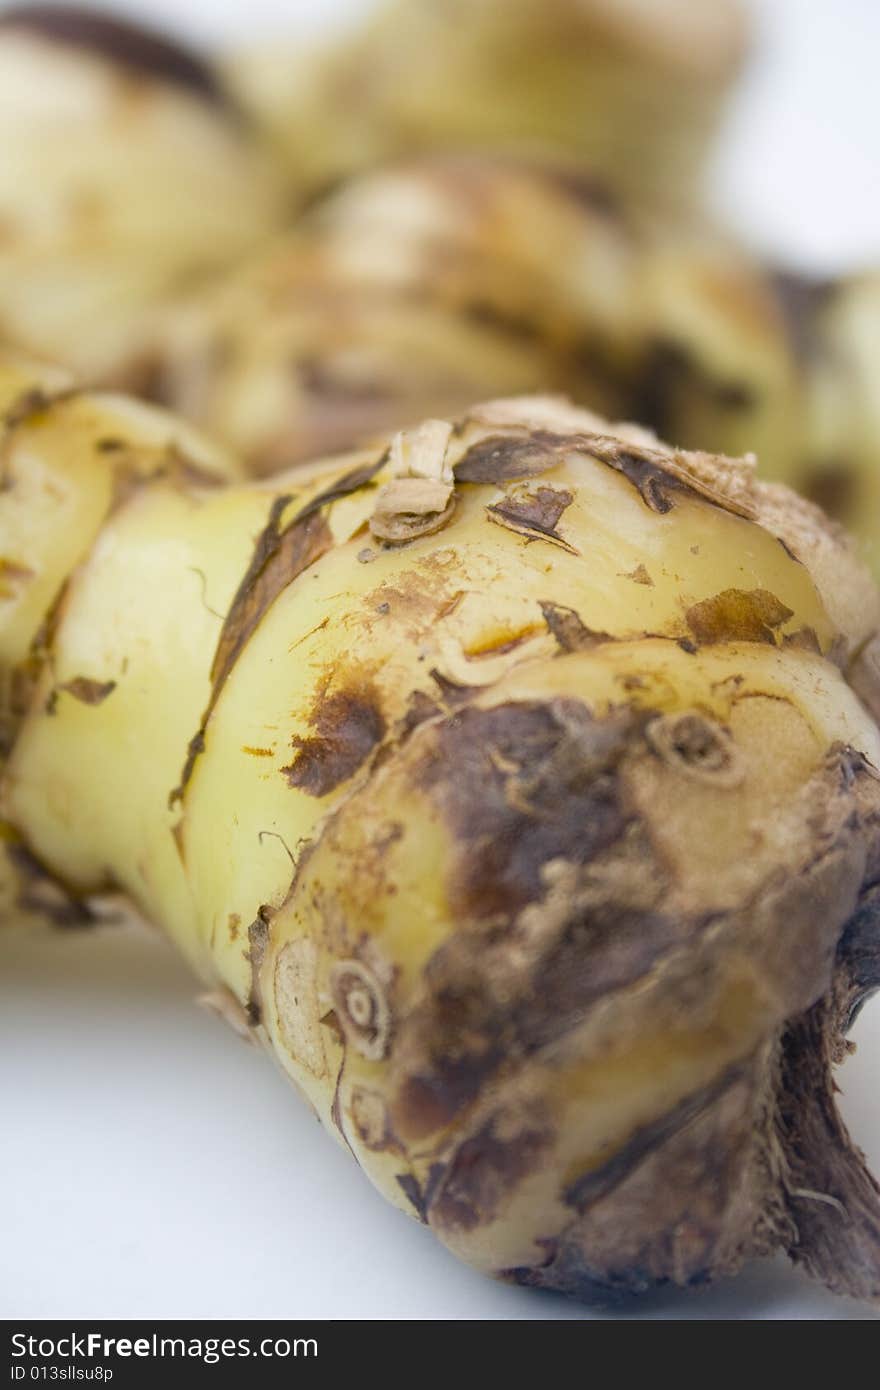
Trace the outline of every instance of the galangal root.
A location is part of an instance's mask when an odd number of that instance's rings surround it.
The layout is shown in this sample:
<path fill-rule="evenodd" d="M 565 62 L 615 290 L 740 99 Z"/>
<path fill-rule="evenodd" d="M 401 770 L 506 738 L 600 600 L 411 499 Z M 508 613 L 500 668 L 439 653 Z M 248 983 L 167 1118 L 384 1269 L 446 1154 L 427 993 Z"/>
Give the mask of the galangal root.
<path fill-rule="evenodd" d="M 415 160 L 360 177 L 310 210 L 293 230 L 224 281 L 176 305 L 161 317 L 141 354 L 152 363 L 152 395 L 235 448 L 254 472 L 267 472 L 346 447 L 431 415 L 458 414 L 477 398 L 541 390 L 558 390 L 611 418 L 636 419 L 678 445 L 733 454 L 757 452 L 763 472 L 796 487 L 852 529 L 877 573 L 880 565 L 880 274 L 855 275 L 827 284 L 768 271 L 739 247 L 691 219 L 646 217 L 624 206 L 600 179 L 567 161 L 468 153 Z"/>
<path fill-rule="evenodd" d="M 597 1299 L 667 1283 L 690 1286 L 733 1272 L 748 1258 L 782 1249 L 835 1291 L 880 1296 L 880 1196 L 835 1110 L 833 1075 L 854 1010 L 879 979 L 880 733 L 866 706 L 877 705 L 880 598 L 839 532 L 784 488 L 756 481 L 751 462 L 671 449 L 646 433 L 543 398 L 490 402 L 451 422 L 428 420 L 375 449 L 264 482 L 236 480 L 236 467 L 162 413 L 8 364 L 0 379 L 4 415 L 0 627 L 6 757 L 2 790 L 5 892 L 10 905 L 86 918 L 107 892 L 123 893 L 181 948 L 227 1015 L 269 1052 L 389 1201 L 423 1221 L 461 1258 L 487 1273 Z"/>

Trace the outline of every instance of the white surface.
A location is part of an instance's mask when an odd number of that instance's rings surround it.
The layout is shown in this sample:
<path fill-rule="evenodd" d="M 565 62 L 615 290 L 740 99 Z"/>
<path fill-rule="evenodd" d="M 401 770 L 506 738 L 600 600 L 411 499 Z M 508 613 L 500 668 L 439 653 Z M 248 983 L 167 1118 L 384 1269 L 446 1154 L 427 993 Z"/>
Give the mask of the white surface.
<path fill-rule="evenodd" d="M 195 986 L 164 944 L 140 931 L 103 931 L 83 934 L 9 933 L 0 937 L 0 1094 L 2 1098 L 3 1205 L 0 1232 L 0 1317 L 186 1317 L 535 1318 L 591 1316 L 565 1300 L 489 1283 L 455 1262 L 423 1229 L 391 1210 L 310 1117 L 266 1059 L 191 1004 Z M 717 201 L 764 248 L 820 269 L 837 268 L 880 252 L 880 193 L 876 174 L 880 137 L 880 93 L 874 69 L 880 49 L 880 8 L 870 0 L 837 0 L 833 8 L 808 0 L 762 0 L 763 53 L 732 117 L 715 184 Z M 653 1297 L 628 1317 L 849 1319 L 877 1316 L 868 1309 L 826 1295 L 781 1262 L 761 1265 L 707 1294 Z M 196 37 L 240 37 L 295 21 L 331 23 L 335 14 L 363 9 L 363 1 L 201 0 L 182 9 L 178 0 L 116 5 L 182 24 Z M 880 1109 L 876 1076 L 880 1057 L 880 1003 L 864 1011 L 856 1033 L 861 1049 L 841 1074 L 844 1113 L 876 1170 L 880 1168 Z"/>
<path fill-rule="evenodd" d="M 758 48 L 731 110 L 713 177 L 714 202 L 727 221 L 749 236 L 765 254 L 816 271 L 838 271 L 880 259 L 880 5 L 874 0 L 750 0 L 758 22 Z"/>

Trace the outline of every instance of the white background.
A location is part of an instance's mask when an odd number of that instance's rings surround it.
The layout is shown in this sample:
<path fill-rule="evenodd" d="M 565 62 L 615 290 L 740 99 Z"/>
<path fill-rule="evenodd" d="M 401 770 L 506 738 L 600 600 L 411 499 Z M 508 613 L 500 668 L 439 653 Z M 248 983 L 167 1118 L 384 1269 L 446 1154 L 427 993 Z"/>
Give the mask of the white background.
<path fill-rule="evenodd" d="M 422 1228 L 391 1210 L 307 1113 L 264 1056 L 240 1043 L 223 1024 L 193 1007 L 194 984 L 160 939 L 139 930 L 77 934 L 6 932 L 0 940 L 0 1317 L 126 1317 L 540 1318 L 592 1316 L 564 1299 L 492 1284 L 454 1261 Z M 760 22 L 760 52 L 731 114 L 713 182 L 715 205 L 765 252 L 823 272 L 870 261 L 880 252 L 880 6 L 873 0 L 753 0 Z M 780 1261 L 753 1266 L 737 1279 L 703 1294 L 655 1296 L 627 1316 L 654 1318 L 869 1318 L 880 1314 L 826 1294 Z M 164 21 L 200 40 L 252 39 L 293 27 L 314 32 L 364 8 L 364 0 L 166 0 L 118 1 L 116 8 Z M 841 1075 L 843 1112 L 876 1170 L 880 1170 L 880 1002 L 864 1011 L 855 1034 L 860 1050 Z"/>

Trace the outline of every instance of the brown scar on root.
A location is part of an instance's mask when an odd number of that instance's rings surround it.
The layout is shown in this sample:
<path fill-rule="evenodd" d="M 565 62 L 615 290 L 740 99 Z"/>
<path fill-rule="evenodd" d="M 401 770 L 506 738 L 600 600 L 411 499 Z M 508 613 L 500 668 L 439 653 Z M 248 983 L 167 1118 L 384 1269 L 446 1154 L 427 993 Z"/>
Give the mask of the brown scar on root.
<path fill-rule="evenodd" d="M 399 725 L 399 735 L 404 738 L 421 724 L 438 716 L 442 712 L 439 704 L 425 692 L 417 689 L 410 693 L 405 714 Z"/>
<path fill-rule="evenodd" d="M 170 810 L 182 799 L 192 774 L 198 756 L 206 749 L 205 729 L 200 728 L 189 742 L 179 784 L 169 794 L 168 803 Z M 177 846 L 180 847 L 179 837 Z"/>
<path fill-rule="evenodd" d="M 245 1011 L 251 1026 L 256 1027 L 262 1022 L 264 1003 L 261 976 L 269 939 L 269 925 L 274 914 L 271 907 L 264 905 L 259 908 L 257 916 L 248 929 L 248 949 L 243 953 L 250 966 L 251 980 Z"/>
<path fill-rule="evenodd" d="M 350 1102 L 350 1113 L 355 1130 L 361 1143 L 372 1152 L 386 1152 L 403 1154 L 404 1150 L 393 1130 L 384 1100 L 380 1094 L 362 1086 L 355 1086 L 352 1091 Z"/>
<path fill-rule="evenodd" d="M 556 640 L 561 650 L 565 653 L 588 650 L 607 642 L 615 640 L 611 634 L 590 629 L 584 624 L 576 610 L 550 601 L 540 601 L 539 606 L 549 632 Z"/>
<path fill-rule="evenodd" d="M 56 688 L 56 693 L 62 692 L 67 693 L 80 702 L 91 706 L 100 705 L 117 687 L 116 680 L 100 681 L 87 677 L 79 676 L 60 684 Z"/>
<path fill-rule="evenodd" d="M 355 491 L 372 479 L 384 463 L 382 459 L 374 463 L 351 471 L 300 509 L 284 529 L 280 525 L 284 512 L 294 499 L 291 494 L 279 496 L 272 504 L 266 525 L 257 540 L 251 560 L 239 586 L 223 625 L 211 669 L 211 678 L 215 699 L 241 651 L 270 606 L 287 585 L 333 545 L 332 535 L 322 515 L 324 508 Z"/>
<path fill-rule="evenodd" d="M 803 842 L 802 870 L 782 884 L 771 877 L 733 910 L 667 909 L 673 877 L 627 794 L 629 761 L 650 751 L 651 716 L 628 710 L 598 720 L 576 702 L 559 700 L 464 709 L 425 731 L 413 777 L 442 813 L 457 849 L 446 880 L 450 902 L 466 926 L 435 951 L 424 971 L 425 993 L 401 1021 L 391 1060 L 391 1114 L 395 1134 L 420 1143 L 457 1122 L 529 1059 L 553 1048 L 614 992 L 674 1018 L 694 1005 L 694 952 L 705 999 L 729 980 L 728 965 L 741 951 L 760 972 L 774 969 L 786 994 L 763 1036 L 750 1036 L 713 1079 L 637 1129 L 599 1168 L 573 1175 L 566 1191 L 573 1221 L 547 1243 L 548 1264 L 540 1270 L 507 1272 L 512 1277 L 590 1295 L 640 1291 L 664 1283 L 697 1284 L 737 1269 L 747 1257 L 785 1247 L 824 1278 L 831 1235 L 809 1233 L 801 1208 L 848 1239 L 842 1209 L 860 1226 L 849 1256 L 869 1273 L 841 1275 L 848 1293 L 880 1289 L 880 1195 L 842 1139 L 829 1081 L 816 1101 L 817 1084 L 840 1054 L 835 1033 L 809 1004 L 828 988 L 842 1020 L 880 979 L 880 887 L 857 890 L 880 825 L 880 791 L 875 771 L 848 747 L 832 746 L 809 794 L 817 821 Z M 484 1114 L 462 1138 L 427 1214 L 431 1225 L 451 1233 L 490 1223 L 540 1163 L 542 1126 L 521 1108 L 526 1096 L 515 1093 L 498 1121 Z M 799 1050 L 794 1041 L 805 1006 L 814 1026 Z M 808 1075 L 800 1070 L 799 1052 L 809 1053 Z M 845 1153 L 829 1157 L 829 1139 Z"/>
<path fill-rule="evenodd" d="M 179 783 L 169 794 L 170 807 L 182 800 L 199 755 L 204 751 L 206 728 L 223 686 L 243 649 L 272 604 L 290 583 L 333 547 L 333 536 L 323 514 L 324 508 L 369 482 L 386 461 L 384 456 L 374 463 L 352 470 L 302 507 L 285 528 L 281 526 L 283 515 L 294 499 L 293 494 L 284 494 L 273 500 L 266 524 L 257 539 L 251 559 L 223 623 L 211 668 L 211 696 L 198 730 L 189 743 Z"/>
<path fill-rule="evenodd" d="M 752 467 L 748 461 L 692 451 L 648 447 L 612 436 L 587 433 L 560 434 L 545 430 L 528 430 L 524 425 L 519 436 L 514 433 L 494 436 L 469 447 L 453 468 L 458 482 L 502 483 L 535 476 L 552 468 L 569 452 L 586 454 L 622 474 L 635 487 L 647 507 L 663 515 L 674 506 L 674 493 L 699 498 L 734 514 L 754 521 L 756 514 L 752 496 Z"/>
<path fill-rule="evenodd" d="M 273 500 L 266 525 L 258 538 L 248 567 L 241 580 L 220 633 L 210 673 L 213 691 L 218 692 L 242 650 L 269 606 L 292 578 L 328 548 L 333 538 L 320 519 L 298 517 L 282 531 L 280 523 L 285 511 L 294 499 L 292 494 L 283 494 Z"/>
<path fill-rule="evenodd" d="M 611 1193 L 654 1151 L 689 1125 L 720 1098 L 720 1096 L 744 1075 L 744 1064 L 738 1063 L 728 1068 L 708 1085 L 686 1097 L 659 1119 L 638 1129 L 606 1163 L 591 1169 L 573 1181 L 562 1196 L 565 1204 L 580 1212 Z"/>
<path fill-rule="evenodd" d="M 579 554 L 577 550 L 559 534 L 556 528 L 563 513 L 573 500 L 572 492 L 547 486 L 540 486 L 532 492 L 524 492 L 517 495 L 509 495 L 503 500 L 486 508 L 486 513 L 489 519 L 532 540 L 547 540 L 559 545 L 571 554 Z"/>
<path fill-rule="evenodd" d="M 508 1117 L 494 1115 L 458 1148 L 433 1198 L 425 1201 L 431 1225 L 448 1232 L 470 1231 L 494 1218 L 506 1197 L 538 1166 L 554 1140 L 555 1134 L 545 1117 L 524 1113 L 513 1125 Z"/>
<path fill-rule="evenodd" d="M 289 785 L 316 797 L 325 796 L 351 777 L 367 760 L 385 735 L 386 725 L 378 694 L 367 681 L 359 686 L 339 690 L 319 698 L 310 720 L 315 733 L 308 737 L 293 736 L 292 744 L 297 754 L 294 761 L 280 770 Z"/>
<path fill-rule="evenodd" d="M 448 822 L 457 847 L 446 886 L 454 912 L 469 925 L 436 952 L 425 972 L 428 996 L 401 1024 L 401 1036 L 392 1055 L 392 1070 L 401 1067 L 393 1117 L 398 1134 L 421 1138 L 446 1125 L 479 1094 L 488 1077 L 501 1067 L 562 1035 L 593 999 L 643 973 L 657 956 L 693 929 L 693 923 L 663 914 L 659 904 L 667 878 L 622 791 L 618 769 L 642 726 L 642 715 L 631 710 L 597 721 L 576 700 L 526 702 L 483 710 L 466 707 L 430 729 L 415 776 Z M 540 948 L 528 918 L 528 907 L 548 898 L 548 931 Z M 537 957 L 526 984 L 514 967 L 511 935 Z"/>
<path fill-rule="evenodd" d="M 400 1174 L 396 1176 L 396 1181 L 414 1209 L 420 1221 L 427 1225 L 429 1209 L 435 1190 L 445 1171 L 445 1164 L 431 1164 L 424 1188 L 413 1174 Z"/>
<path fill-rule="evenodd" d="M 685 611 L 685 619 L 694 639 L 702 645 L 743 641 L 777 645 L 776 631 L 793 616 L 793 612 L 772 593 L 764 589 L 744 590 L 730 588 L 691 606 Z"/>
<path fill-rule="evenodd" d="M 429 675 L 437 687 L 444 705 L 453 709 L 468 702 L 479 691 L 480 687 L 468 685 L 458 682 L 445 675 L 437 668 L 433 668 L 429 671 Z"/>
<path fill-rule="evenodd" d="M 661 514 L 669 512 L 674 504 L 671 493 L 697 496 L 731 513 L 753 520 L 754 510 L 747 497 L 749 470 L 743 461 L 695 452 L 657 450 L 625 443 L 615 437 L 587 436 L 583 445 L 586 451 L 621 473 L 631 482 L 649 508 Z"/>
<path fill-rule="evenodd" d="M 470 446 L 455 465 L 453 470 L 457 482 L 502 484 L 537 476 L 559 463 L 559 437 L 544 431 L 536 431 L 524 438 L 505 435 L 490 436 Z"/>
<path fill-rule="evenodd" d="M 10 702 L 6 720 L 9 726 L 4 732 L 4 747 L 8 739 L 10 746 L 18 725 L 26 715 L 36 694 L 44 667 L 52 658 L 55 639 L 63 617 L 65 603 L 70 590 L 70 580 L 65 579 L 56 592 L 45 611 L 43 619 L 31 642 L 27 655 L 12 671 Z"/>
<path fill-rule="evenodd" d="M 743 1240 L 751 1254 L 769 1254 L 777 1244 L 773 1227 L 778 1214 L 762 1210 L 773 1186 L 759 1158 L 766 1128 L 757 1080 L 765 1063 L 766 1048 L 753 1061 L 724 1074 L 717 1084 L 685 1102 L 665 1136 L 647 1129 L 633 1138 L 633 1149 L 616 1172 L 610 1164 L 606 1184 L 598 1180 L 595 1192 L 580 1191 L 577 1204 L 581 1209 L 566 1228 L 543 1242 L 548 1257 L 537 1267 L 502 1270 L 502 1277 L 528 1286 L 557 1288 L 596 1306 L 608 1305 L 668 1284 L 696 1287 L 736 1271 L 744 1261 Z"/>
<path fill-rule="evenodd" d="M 648 587 L 654 587 L 654 582 L 651 577 L 644 564 L 640 562 L 632 571 L 622 574 L 621 577 L 628 578 L 640 585 Z"/>

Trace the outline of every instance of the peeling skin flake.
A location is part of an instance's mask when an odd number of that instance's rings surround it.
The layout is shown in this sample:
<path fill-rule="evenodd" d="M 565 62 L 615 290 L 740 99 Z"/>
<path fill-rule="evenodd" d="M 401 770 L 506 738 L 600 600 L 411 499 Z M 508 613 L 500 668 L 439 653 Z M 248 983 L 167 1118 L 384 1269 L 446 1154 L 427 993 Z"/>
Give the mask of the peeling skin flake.
<path fill-rule="evenodd" d="M 451 517 L 455 502 L 453 472 L 447 460 L 447 451 L 453 427 L 444 421 L 429 421 L 414 430 L 398 432 L 391 445 L 389 467 L 393 478 L 380 489 L 370 521 L 370 530 L 375 538 L 390 543 L 400 543 L 439 531 Z"/>

